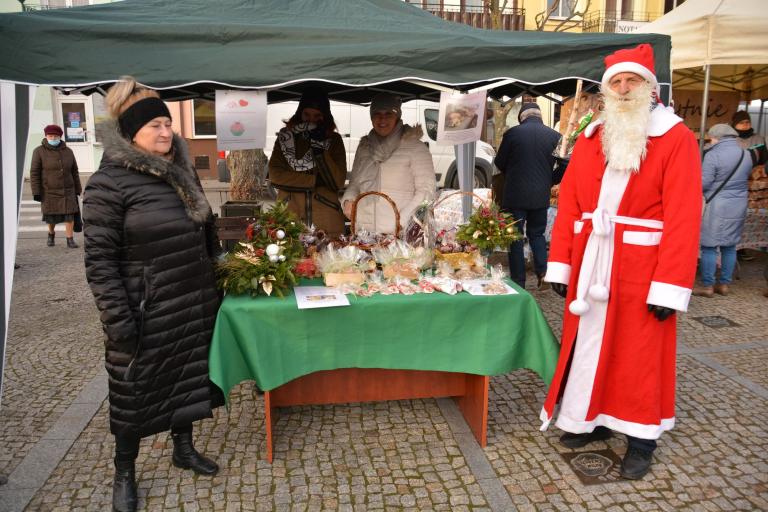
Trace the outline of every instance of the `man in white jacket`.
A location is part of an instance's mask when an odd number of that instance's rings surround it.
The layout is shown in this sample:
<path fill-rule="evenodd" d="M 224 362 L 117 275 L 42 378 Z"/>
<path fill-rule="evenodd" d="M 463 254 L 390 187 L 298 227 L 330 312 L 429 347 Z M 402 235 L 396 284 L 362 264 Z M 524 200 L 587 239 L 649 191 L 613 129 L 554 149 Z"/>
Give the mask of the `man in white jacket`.
<path fill-rule="evenodd" d="M 401 122 L 401 98 L 383 92 L 372 99 L 370 110 L 373 127 L 369 134 L 361 139 L 356 152 L 349 184 L 342 198 L 342 203 L 345 215 L 351 219 L 354 201 L 360 194 L 371 191 L 383 192 L 394 201 L 400 215 L 401 224 L 405 224 L 420 203 L 435 199 L 436 183 L 432 158 L 428 148 L 420 140 L 423 134 L 420 126 L 412 127 Z M 355 228 L 377 233 L 396 233 L 395 214 L 390 204 L 381 198 L 373 196 L 363 199 L 357 206 Z"/>

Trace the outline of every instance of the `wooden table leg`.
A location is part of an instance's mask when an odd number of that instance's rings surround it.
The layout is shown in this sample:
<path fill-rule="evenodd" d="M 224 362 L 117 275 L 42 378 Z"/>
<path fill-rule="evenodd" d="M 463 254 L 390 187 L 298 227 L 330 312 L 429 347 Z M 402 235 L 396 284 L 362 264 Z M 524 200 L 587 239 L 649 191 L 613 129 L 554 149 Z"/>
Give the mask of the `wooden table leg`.
<path fill-rule="evenodd" d="M 489 377 L 480 375 L 466 374 L 466 390 L 464 395 L 455 397 L 456 402 L 469 426 L 481 447 L 487 446 L 487 427 L 488 405 Z"/>
<path fill-rule="evenodd" d="M 264 399 L 265 419 L 266 437 L 267 461 L 271 464 L 273 460 L 273 409 L 271 403 L 271 396 L 270 391 L 264 391 Z"/>

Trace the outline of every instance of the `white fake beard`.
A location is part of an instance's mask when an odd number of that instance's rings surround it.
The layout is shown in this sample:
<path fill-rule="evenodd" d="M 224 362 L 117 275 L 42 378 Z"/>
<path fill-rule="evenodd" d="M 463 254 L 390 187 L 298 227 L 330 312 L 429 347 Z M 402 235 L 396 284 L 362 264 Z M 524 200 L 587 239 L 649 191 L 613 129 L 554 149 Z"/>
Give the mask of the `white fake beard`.
<path fill-rule="evenodd" d="M 654 86 L 646 82 L 624 96 L 618 94 L 606 87 L 601 88 L 604 102 L 604 110 L 602 114 L 604 121 L 601 143 L 608 167 L 627 172 L 638 172 L 640 165 L 646 154 L 653 96 Z"/>

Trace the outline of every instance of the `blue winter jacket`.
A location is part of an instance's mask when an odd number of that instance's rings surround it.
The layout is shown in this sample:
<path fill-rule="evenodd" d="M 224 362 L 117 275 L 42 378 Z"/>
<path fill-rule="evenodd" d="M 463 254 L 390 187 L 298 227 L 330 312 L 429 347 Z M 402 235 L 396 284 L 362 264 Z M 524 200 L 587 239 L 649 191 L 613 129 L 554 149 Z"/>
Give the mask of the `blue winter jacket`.
<path fill-rule="evenodd" d="M 734 174 L 706 207 L 702 220 L 700 244 L 705 247 L 728 246 L 736 245 L 740 240 L 745 220 L 748 201 L 748 181 L 752 168 L 752 159 L 739 145 L 736 138 L 723 138 L 705 154 L 702 165 L 703 175 L 702 181 L 704 197 L 709 198 L 719 187 L 728 176 L 744 153 L 744 158 Z"/>

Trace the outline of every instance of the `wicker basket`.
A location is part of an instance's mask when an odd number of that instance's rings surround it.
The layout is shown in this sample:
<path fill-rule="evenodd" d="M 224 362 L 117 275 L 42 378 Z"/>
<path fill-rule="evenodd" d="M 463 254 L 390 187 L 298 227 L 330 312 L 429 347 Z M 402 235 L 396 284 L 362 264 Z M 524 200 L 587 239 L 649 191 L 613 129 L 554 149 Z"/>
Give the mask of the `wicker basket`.
<path fill-rule="evenodd" d="M 351 233 L 354 236 L 357 231 L 356 228 L 357 206 L 361 199 L 373 195 L 382 197 L 388 202 L 394 211 L 395 219 L 395 237 L 399 237 L 402 227 L 400 223 L 400 214 L 396 204 L 389 196 L 381 192 L 374 191 L 370 191 L 361 194 L 356 197 L 352 205 L 351 211 L 350 224 Z"/>

